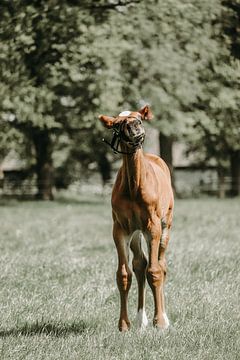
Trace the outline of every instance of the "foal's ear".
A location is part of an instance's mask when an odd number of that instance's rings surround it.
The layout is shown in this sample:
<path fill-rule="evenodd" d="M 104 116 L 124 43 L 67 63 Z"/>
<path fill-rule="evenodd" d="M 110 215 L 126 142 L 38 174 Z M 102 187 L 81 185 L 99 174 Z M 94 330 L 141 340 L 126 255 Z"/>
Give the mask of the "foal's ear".
<path fill-rule="evenodd" d="M 151 111 L 149 106 L 147 105 L 145 106 L 137 112 L 139 112 L 141 114 L 142 118 L 142 119 L 147 120 L 151 120 L 153 117 L 152 111 Z"/>
<path fill-rule="evenodd" d="M 114 123 L 115 119 L 116 118 L 103 115 L 101 115 L 100 114 L 99 119 L 103 124 L 105 127 L 109 129 L 112 128 L 112 127 Z"/>

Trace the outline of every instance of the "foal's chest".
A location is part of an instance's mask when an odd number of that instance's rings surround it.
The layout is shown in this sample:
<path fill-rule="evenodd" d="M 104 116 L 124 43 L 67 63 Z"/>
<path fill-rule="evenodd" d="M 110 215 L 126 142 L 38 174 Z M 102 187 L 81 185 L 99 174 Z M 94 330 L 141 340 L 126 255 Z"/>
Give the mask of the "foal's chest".
<path fill-rule="evenodd" d="M 118 205 L 112 204 L 114 216 L 116 216 L 116 217 L 118 221 L 125 230 L 126 231 L 130 233 L 136 230 L 141 230 L 145 229 L 149 215 L 148 209 L 137 201 L 133 201 L 125 199 L 122 199 L 116 203 Z"/>

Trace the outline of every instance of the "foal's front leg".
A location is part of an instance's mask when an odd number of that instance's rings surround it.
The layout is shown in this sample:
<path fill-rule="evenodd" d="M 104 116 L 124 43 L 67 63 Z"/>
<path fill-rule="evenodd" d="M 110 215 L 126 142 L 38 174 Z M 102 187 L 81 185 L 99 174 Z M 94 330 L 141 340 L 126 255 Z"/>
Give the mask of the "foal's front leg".
<path fill-rule="evenodd" d="M 147 235 L 148 240 L 149 254 L 149 262 L 147 270 L 147 279 L 153 294 L 154 300 L 155 309 L 154 314 L 153 325 L 163 329 L 167 328 L 169 324 L 165 315 L 164 306 L 163 292 L 164 276 L 164 270 L 159 261 L 158 255 L 159 253 L 160 240 L 162 231 L 160 223 L 160 220 L 157 218 L 149 223 L 149 231 Z"/>
<path fill-rule="evenodd" d="M 130 322 L 128 318 L 127 302 L 128 298 L 128 293 L 131 285 L 132 277 L 132 273 L 128 265 L 128 259 L 129 245 L 128 247 L 129 236 L 126 235 L 118 222 L 114 222 L 113 231 L 113 236 L 115 244 L 117 249 L 118 257 L 118 267 L 116 275 L 118 288 L 120 293 L 120 302 L 121 304 L 120 309 L 120 313 L 119 324 L 118 326 L 120 331 L 127 331 L 130 327 Z"/>

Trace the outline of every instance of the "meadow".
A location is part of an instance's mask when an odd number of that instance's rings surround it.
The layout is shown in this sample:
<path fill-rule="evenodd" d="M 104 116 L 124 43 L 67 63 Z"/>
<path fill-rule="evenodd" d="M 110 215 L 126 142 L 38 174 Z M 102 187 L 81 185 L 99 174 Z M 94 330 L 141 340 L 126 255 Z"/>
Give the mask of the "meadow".
<path fill-rule="evenodd" d="M 153 315 L 153 300 L 149 287 L 147 287 L 147 312 L 149 324 L 146 330 L 142 331 L 137 330 L 133 321 L 136 314 L 137 290 L 135 277 L 130 291 L 129 310 L 132 327 L 130 331 L 124 334 L 118 332 L 119 298 L 115 280 L 115 274 L 117 263 L 116 254 L 111 235 L 111 214 L 109 198 L 97 196 L 83 197 L 68 199 L 62 197 L 53 202 L 34 202 L 0 201 L 1 232 L 0 245 L 0 356 L 0 360 L 81 359 L 89 360 L 118 359 L 138 360 L 143 359 L 223 360 L 240 359 L 240 201 L 211 199 L 180 200 L 176 202 L 174 222 L 167 255 L 168 271 L 165 290 L 167 311 L 171 325 L 169 329 L 163 332 L 153 328 L 151 322 Z"/>

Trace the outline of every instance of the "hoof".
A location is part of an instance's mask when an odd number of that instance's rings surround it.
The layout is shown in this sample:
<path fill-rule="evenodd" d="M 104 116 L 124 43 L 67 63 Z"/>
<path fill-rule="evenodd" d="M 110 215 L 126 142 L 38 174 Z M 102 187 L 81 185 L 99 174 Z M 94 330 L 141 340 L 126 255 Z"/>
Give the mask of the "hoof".
<path fill-rule="evenodd" d="M 129 330 L 130 328 L 130 322 L 127 320 L 119 320 L 118 328 L 120 332 L 125 332 Z"/>
<path fill-rule="evenodd" d="M 153 321 L 153 325 L 158 328 L 162 330 L 166 330 L 169 326 L 170 324 L 167 316 L 166 313 L 163 313 L 163 316 L 159 318 L 154 318 Z"/>

